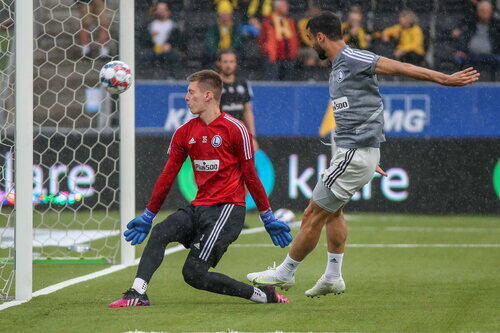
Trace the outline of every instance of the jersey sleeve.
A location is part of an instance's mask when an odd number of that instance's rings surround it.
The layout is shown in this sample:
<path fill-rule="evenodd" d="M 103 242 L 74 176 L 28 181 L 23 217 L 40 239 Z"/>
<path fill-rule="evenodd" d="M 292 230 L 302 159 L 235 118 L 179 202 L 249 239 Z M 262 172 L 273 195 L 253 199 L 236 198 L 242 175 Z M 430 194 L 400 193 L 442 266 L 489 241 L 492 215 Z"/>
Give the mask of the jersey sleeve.
<path fill-rule="evenodd" d="M 237 128 L 233 134 L 234 150 L 239 159 L 242 173 L 243 179 L 247 188 L 255 202 L 260 212 L 270 209 L 270 204 L 264 188 L 257 174 L 255 167 L 254 155 L 251 135 L 243 124 L 238 122 L 235 122 Z"/>
<path fill-rule="evenodd" d="M 167 152 L 169 156 L 167 161 L 165 164 L 163 169 L 154 186 L 151 196 L 147 205 L 147 209 L 156 214 L 160 209 L 165 200 L 170 190 L 175 178 L 187 156 L 187 151 L 183 146 L 184 141 L 182 135 L 178 129 L 174 134 L 172 138 Z"/>
<path fill-rule="evenodd" d="M 346 61 L 348 67 L 351 73 L 358 74 L 375 75 L 376 64 L 380 56 L 368 51 L 348 48 L 345 48 L 342 53 Z"/>

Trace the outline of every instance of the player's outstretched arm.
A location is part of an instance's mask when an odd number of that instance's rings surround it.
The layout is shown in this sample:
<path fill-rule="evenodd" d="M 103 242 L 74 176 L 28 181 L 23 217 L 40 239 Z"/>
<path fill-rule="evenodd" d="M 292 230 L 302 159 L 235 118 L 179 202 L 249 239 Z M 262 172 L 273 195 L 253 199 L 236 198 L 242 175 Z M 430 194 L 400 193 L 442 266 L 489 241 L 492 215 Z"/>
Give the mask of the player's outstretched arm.
<path fill-rule="evenodd" d="M 480 74 L 472 67 L 463 70 L 450 75 L 418 66 L 394 60 L 384 57 L 380 57 L 376 64 L 375 72 L 382 75 L 405 76 L 420 80 L 434 82 L 446 86 L 464 86 L 476 82 L 479 78 Z"/>

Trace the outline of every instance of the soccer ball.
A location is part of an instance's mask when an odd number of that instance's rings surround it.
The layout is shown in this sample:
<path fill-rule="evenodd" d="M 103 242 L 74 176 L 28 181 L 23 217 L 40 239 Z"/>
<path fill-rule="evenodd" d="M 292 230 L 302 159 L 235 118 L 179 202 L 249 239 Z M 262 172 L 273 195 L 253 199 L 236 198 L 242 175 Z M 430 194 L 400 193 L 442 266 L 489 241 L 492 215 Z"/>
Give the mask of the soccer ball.
<path fill-rule="evenodd" d="M 111 61 L 103 66 L 100 72 L 99 78 L 101 85 L 105 87 L 110 94 L 118 94 L 122 93 L 130 87 L 131 83 L 131 71 L 128 65 L 123 62 L 119 61 Z"/>
<path fill-rule="evenodd" d="M 289 223 L 294 222 L 296 217 L 295 218 L 295 214 L 290 210 L 285 208 L 281 208 L 281 209 L 276 210 L 274 214 L 276 218 L 284 222 Z"/>

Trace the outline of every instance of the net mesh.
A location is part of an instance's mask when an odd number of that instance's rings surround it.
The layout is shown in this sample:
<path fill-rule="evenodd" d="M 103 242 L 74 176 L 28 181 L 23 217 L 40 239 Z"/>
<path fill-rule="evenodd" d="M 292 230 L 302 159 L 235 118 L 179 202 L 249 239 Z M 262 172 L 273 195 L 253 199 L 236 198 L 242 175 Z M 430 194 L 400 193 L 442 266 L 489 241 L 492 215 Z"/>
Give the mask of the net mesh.
<path fill-rule="evenodd" d="M 14 57 L 14 0 L 5 0 L 0 2 L 0 299 L 8 299 L 11 295 L 12 288 L 14 280 L 14 267 L 13 263 L 14 255 L 14 250 L 11 245 L 14 240 L 13 228 L 14 226 L 14 210 L 12 205 L 14 201 L 13 164 L 12 158 L 15 145 L 13 136 L 14 130 L 14 120 L 15 114 L 14 105 L 14 83 L 13 79 L 15 74 Z"/>
<path fill-rule="evenodd" d="M 93 0 L 89 2 L 72 0 L 34 0 L 34 165 L 33 172 L 34 238 L 33 251 L 35 259 L 103 259 L 109 262 L 116 262 L 119 258 L 118 174 L 119 148 L 117 101 L 98 86 L 98 75 L 101 68 L 106 62 L 118 59 L 118 0 Z M 12 296 L 13 264 L 13 203 L 15 199 L 13 182 L 14 150 L 13 123 L 15 111 L 13 103 L 14 71 L 12 46 L 5 48 L 4 43 L 13 44 L 13 29 L 8 29 L 6 35 L 0 34 L 2 53 L 0 64 L 6 64 L 1 69 L 2 80 L 1 155 L 3 159 L 2 170 L 1 236 L 0 297 Z M 2 1 L 3 7 L 9 1 Z"/>

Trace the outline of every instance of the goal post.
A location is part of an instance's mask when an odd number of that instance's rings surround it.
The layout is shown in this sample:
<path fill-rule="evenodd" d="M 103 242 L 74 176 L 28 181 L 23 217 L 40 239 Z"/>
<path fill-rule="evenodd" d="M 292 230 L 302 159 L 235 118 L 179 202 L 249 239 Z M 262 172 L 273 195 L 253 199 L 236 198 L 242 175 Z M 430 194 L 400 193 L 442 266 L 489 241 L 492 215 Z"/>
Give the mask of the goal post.
<path fill-rule="evenodd" d="M 134 25 L 134 0 L 122 0 L 120 3 L 120 21 L 119 26 L 120 42 L 119 40 L 120 60 L 129 65 L 132 75 L 132 86 L 124 93 L 120 97 L 120 185 L 121 189 L 120 194 L 120 215 L 121 235 L 126 229 L 127 223 L 135 217 L 135 113 L 135 85 L 134 80 L 135 76 L 134 41 L 135 32 Z M 134 247 L 125 241 L 124 237 L 121 237 L 121 263 L 127 265 L 132 264 L 135 258 L 135 254 Z"/>
<path fill-rule="evenodd" d="M 16 1 L 15 8 L 15 57 L 16 61 L 15 90 L 15 103 L 16 107 L 15 116 L 15 213 L 15 299 L 20 300 L 29 300 L 32 296 L 32 291 L 33 213 L 32 193 L 33 187 L 33 76 L 33 1 Z"/>

